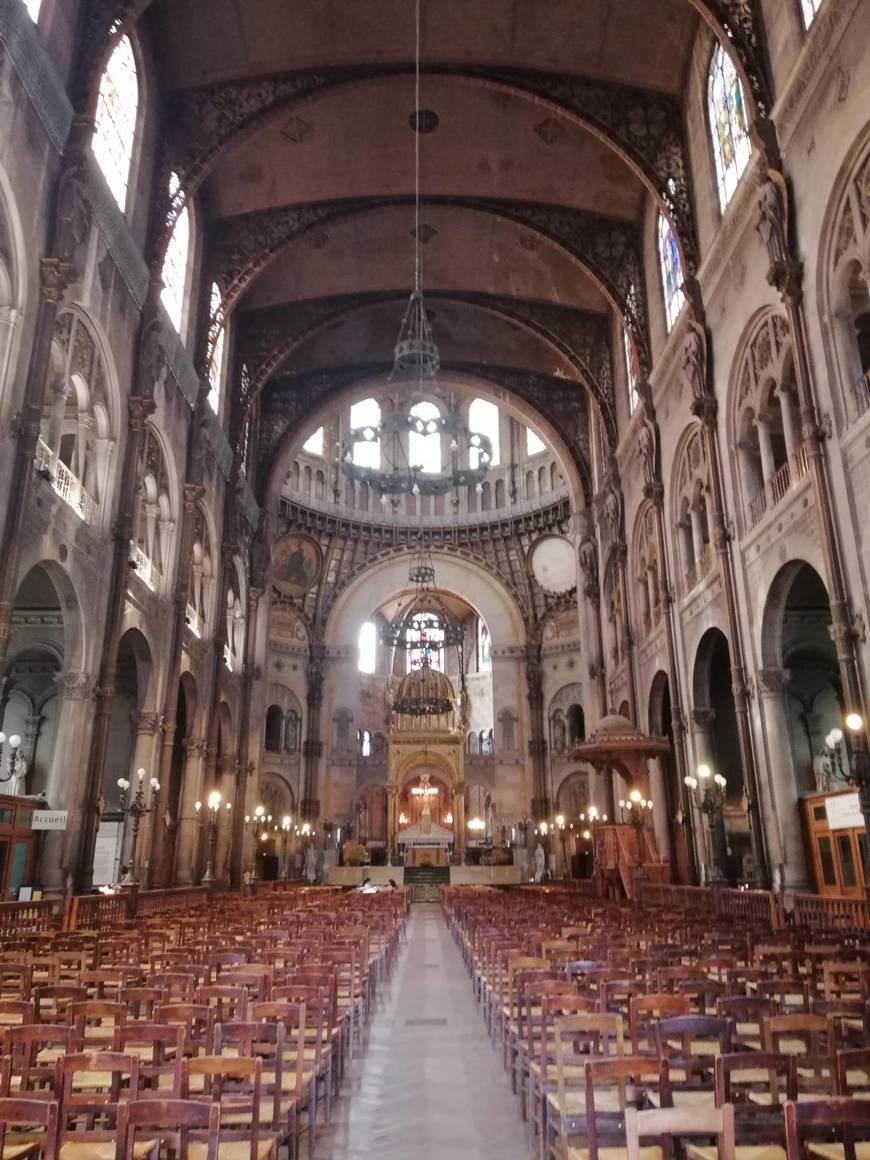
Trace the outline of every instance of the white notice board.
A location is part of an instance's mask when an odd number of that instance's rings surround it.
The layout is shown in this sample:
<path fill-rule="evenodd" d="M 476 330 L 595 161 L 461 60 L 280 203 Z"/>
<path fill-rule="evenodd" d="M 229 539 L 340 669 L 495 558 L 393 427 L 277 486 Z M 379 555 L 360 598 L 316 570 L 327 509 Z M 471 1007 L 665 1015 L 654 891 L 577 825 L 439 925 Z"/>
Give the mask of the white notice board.
<path fill-rule="evenodd" d="M 121 842 L 123 833 L 123 821 L 107 821 L 103 820 L 100 824 L 97 834 L 94 856 L 93 871 L 93 885 L 98 886 L 111 884 L 117 881 Z"/>
<path fill-rule="evenodd" d="M 860 809 L 858 792 L 828 797 L 824 800 L 829 828 L 833 831 L 856 828 L 864 828 L 864 819 Z"/>

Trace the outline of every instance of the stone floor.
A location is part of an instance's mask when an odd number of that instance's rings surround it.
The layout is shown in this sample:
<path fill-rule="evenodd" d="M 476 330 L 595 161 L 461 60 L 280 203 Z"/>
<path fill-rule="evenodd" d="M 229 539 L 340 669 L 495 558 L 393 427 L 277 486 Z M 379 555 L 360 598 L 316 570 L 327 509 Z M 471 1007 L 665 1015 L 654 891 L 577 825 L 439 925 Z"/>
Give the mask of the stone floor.
<path fill-rule="evenodd" d="M 459 952 L 453 943 L 437 905 L 418 904 L 411 909 L 406 942 L 389 984 L 382 988 L 363 1052 L 350 1066 L 329 1126 L 318 1125 L 317 1160 L 508 1160 L 530 1160 L 525 1131 L 500 1054 L 488 1041 Z"/>

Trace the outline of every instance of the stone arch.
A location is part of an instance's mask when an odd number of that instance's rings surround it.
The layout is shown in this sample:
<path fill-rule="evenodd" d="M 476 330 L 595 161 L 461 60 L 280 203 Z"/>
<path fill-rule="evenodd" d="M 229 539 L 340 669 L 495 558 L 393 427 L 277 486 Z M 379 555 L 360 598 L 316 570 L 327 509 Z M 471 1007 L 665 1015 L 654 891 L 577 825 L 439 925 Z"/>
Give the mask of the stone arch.
<path fill-rule="evenodd" d="M 30 279 L 26 258 L 28 251 L 24 244 L 24 238 L 16 201 L 4 167 L 0 166 L 0 410 L 5 411 L 8 397 L 11 404 L 10 388 L 14 380 L 12 375 L 20 349 L 21 320 L 26 306 Z"/>
<path fill-rule="evenodd" d="M 641 623 L 645 632 L 649 633 L 661 623 L 662 614 L 661 585 L 661 562 L 659 558 L 655 510 L 651 501 L 646 501 L 639 507 L 635 522 L 631 551 L 632 570 Z"/>
<path fill-rule="evenodd" d="M 677 447 L 671 479 L 670 511 L 678 546 L 679 570 L 681 574 L 683 595 L 687 594 L 709 574 L 716 565 L 711 539 L 711 526 L 708 504 L 711 487 L 710 468 L 701 423 L 693 422 L 684 430 Z"/>

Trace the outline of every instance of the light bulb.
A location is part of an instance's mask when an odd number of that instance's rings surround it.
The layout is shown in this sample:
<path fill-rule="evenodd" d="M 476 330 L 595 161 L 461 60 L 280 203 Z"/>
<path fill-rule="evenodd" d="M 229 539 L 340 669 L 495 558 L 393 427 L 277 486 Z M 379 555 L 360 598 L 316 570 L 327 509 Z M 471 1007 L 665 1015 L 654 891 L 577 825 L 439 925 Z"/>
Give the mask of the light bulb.
<path fill-rule="evenodd" d="M 202 802 L 198 800 L 194 803 L 195 814 L 196 812 L 197 816 L 200 812 L 202 807 Z"/>
<path fill-rule="evenodd" d="M 704 779 L 709 778 L 712 773 L 711 767 L 706 763 L 700 763 L 697 768 L 697 774 L 699 778 Z"/>
<path fill-rule="evenodd" d="M 845 720 L 846 727 L 853 733 L 860 732 L 863 728 L 863 719 L 860 713 L 853 711 L 846 715 Z"/>
<path fill-rule="evenodd" d="M 636 789 L 631 791 L 629 796 L 631 801 L 634 803 L 640 803 L 642 800 L 642 796 L 640 791 Z"/>
<path fill-rule="evenodd" d="M 555 820 L 557 825 L 561 827 L 565 825 L 565 819 L 564 815 L 557 815 Z"/>
<path fill-rule="evenodd" d="M 156 777 L 152 778 L 150 783 L 151 787 L 155 792 L 159 791 L 160 787 L 159 781 Z"/>
<path fill-rule="evenodd" d="M 250 815 L 245 815 L 245 823 L 246 825 L 250 823 L 251 817 L 250 819 Z"/>
<path fill-rule="evenodd" d="M 830 737 L 834 746 L 839 745 L 843 739 L 843 732 L 840 728 L 836 727 L 830 731 L 828 736 Z"/>
<path fill-rule="evenodd" d="M 9 744 L 12 749 L 16 750 L 20 747 L 21 743 L 21 739 L 20 735 L 14 734 L 9 737 Z"/>
<path fill-rule="evenodd" d="M 140 783 L 143 782 L 146 775 L 146 772 L 144 768 L 139 768 L 137 771 L 137 777 Z"/>
<path fill-rule="evenodd" d="M 0 731 L 0 745 L 6 744 L 7 736 L 4 731 Z"/>
<path fill-rule="evenodd" d="M 221 794 L 216 791 L 212 791 L 208 798 L 208 805 L 211 810 L 215 811 L 219 808 L 221 801 Z"/>
<path fill-rule="evenodd" d="M 123 790 L 129 789 L 129 781 L 124 778 L 119 778 L 117 782 L 118 786 Z"/>

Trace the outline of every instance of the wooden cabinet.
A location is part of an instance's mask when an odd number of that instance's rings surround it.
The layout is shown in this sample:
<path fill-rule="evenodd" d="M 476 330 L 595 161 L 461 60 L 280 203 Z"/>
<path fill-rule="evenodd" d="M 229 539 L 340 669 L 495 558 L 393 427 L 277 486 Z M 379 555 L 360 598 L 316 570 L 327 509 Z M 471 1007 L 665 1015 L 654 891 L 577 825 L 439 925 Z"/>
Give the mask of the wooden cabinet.
<path fill-rule="evenodd" d="M 33 809 L 33 803 L 16 797 L 0 795 L 0 900 L 17 899 L 19 886 L 30 884 L 33 852 L 33 836 L 31 828 Z"/>
<path fill-rule="evenodd" d="M 870 852 L 867 835 L 855 803 L 858 795 L 850 789 L 833 793 L 817 794 L 802 799 L 806 840 L 817 892 L 822 895 L 862 898 L 865 892 L 865 880 L 870 878 Z"/>

